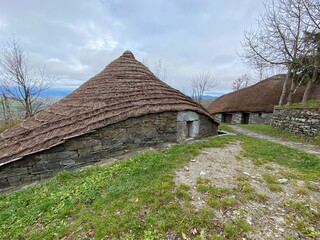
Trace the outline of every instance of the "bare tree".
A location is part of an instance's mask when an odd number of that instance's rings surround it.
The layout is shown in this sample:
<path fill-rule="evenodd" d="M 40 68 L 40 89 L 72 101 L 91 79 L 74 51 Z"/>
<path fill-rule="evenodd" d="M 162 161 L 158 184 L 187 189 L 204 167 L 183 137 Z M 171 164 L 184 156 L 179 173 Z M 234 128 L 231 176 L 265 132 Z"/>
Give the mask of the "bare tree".
<path fill-rule="evenodd" d="M 249 87 L 247 86 L 251 85 L 251 79 L 250 75 L 246 74 L 243 74 L 243 75 L 239 77 L 233 81 L 233 89 L 234 91 L 244 88 Z"/>
<path fill-rule="evenodd" d="M 165 82 L 166 82 L 168 78 L 167 65 L 163 63 L 161 59 L 156 61 L 155 60 L 154 67 L 154 72 L 155 76 L 156 76 L 161 80 Z"/>
<path fill-rule="evenodd" d="M 37 101 L 40 94 L 50 86 L 54 78 L 45 75 L 45 68 L 38 69 L 32 66 L 27 55 L 22 48 L 18 40 L 13 36 L 12 39 L 4 43 L 0 49 L 0 66 L 1 86 L 4 92 L 8 97 L 16 99 L 23 107 L 25 111 L 25 117 L 31 116 L 37 112 L 41 106 L 41 102 Z"/>
<path fill-rule="evenodd" d="M 319 32 L 316 36 L 315 34 L 316 41 L 316 45 L 315 49 L 313 53 L 312 60 L 312 68 L 313 70 L 312 75 L 307 82 L 305 91 L 303 96 L 302 103 L 306 104 L 309 99 L 310 92 L 314 83 L 317 81 L 319 81 L 320 74 L 320 34 Z"/>
<path fill-rule="evenodd" d="M 201 103 L 201 101 L 205 92 L 211 90 L 217 83 L 217 81 L 216 81 L 208 70 L 204 70 L 193 77 L 192 82 L 192 97 L 196 102 Z"/>
<path fill-rule="evenodd" d="M 304 5 L 304 9 L 306 14 L 308 18 L 315 27 L 315 32 L 311 33 L 306 33 L 306 43 L 310 46 L 314 45 L 313 46 L 313 50 L 310 57 L 312 60 L 311 64 L 305 69 L 308 69 L 311 65 L 313 72 L 312 70 L 312 75 L 307 82 L 305 91 L 303 96 L 302 103 L 306 104 L 309 99 L 310 92 L 314 83 L 319 80 L 320 70 L 320 2 L 317 0 L 305 0 L 303 1 Z"/>
<path fill-rule="evenodd" d="M 279 103 L 279 105 L 283 105 L 285 101 L 285 97 L 289 91 L 288 104 L 297 86 L 293 79 L 294 66 L 298 60 L 306 55 L 308 51 L 308 47 L 305 43 L 304 36 L 305 32 L 313 32 L 314 30 L 310 22 L 305 18 L 303 2 L 305 0 L 272 0 L 271 4 L 265 6 L 265 11 L 258 21 L 258 30 L 253 30 L 246 32 L 242 44 L 245 50 L 245 54 L 242 56 L 245 61 L 253 66 L 262 63 L 267 66 L 281 65 L 287 67 L 287 73 Z"/>

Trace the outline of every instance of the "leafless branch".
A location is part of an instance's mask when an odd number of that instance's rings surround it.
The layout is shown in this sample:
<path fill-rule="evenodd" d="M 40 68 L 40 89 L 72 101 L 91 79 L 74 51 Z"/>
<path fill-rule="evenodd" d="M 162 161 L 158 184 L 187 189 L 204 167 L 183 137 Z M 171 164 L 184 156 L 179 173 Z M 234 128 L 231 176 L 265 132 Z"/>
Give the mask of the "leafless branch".
<path fill-rule="evenodd" d="M 232 86 L 234 91 L 244 88 L 245 88 L 251 85 L 252 82 L 251 79 L 250 75 L 246 74 L 244 74 L 233 81 L 233 86 Z"/>
<path fill-rule="evenodd" d="M 206 90 L 207 91 L 208 91 L 214 88 L 214 87 L 217 83 L 217 79 L 216 81 L 208 70 L 204 70 L 193 77 L 192 82 L 192 97 L 196 102 L 201 103 L 201 101 Z"/>
<path fill-rule="evenodd" d="M 2 44 L 0 48 L 0 66 L 1 86 L 2 90 L 8 97 L 13 98 L 19 102 L 25 110 L 25 116 L 27 117 L 31 116 L 39 110 L 39 104 L 36 103 L 38 98 L 42 92 L 50 87 L 54 79 L 53 75 L 48 77 L 45 73 L 45 67 L 38 69 L 31 65 L 29 58 L 22 48 L 18 40 L 13 36 L 11 39 Z"/>

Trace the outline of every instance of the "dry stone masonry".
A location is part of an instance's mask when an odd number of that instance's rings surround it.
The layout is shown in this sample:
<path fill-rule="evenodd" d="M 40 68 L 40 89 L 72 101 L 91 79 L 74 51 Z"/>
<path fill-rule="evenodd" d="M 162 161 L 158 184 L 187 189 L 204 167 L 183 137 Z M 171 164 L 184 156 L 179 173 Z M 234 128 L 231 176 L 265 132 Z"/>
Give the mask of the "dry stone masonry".
<path fill-rule="evenodd" d="M 191 111 L 185 112 L 166 112 L 146 115 L 141 117 L 134 118 L 130 118 L 124 121 L 98 129 L 90 133 L 69 139 L 61 144 L 51 148 L 22 158 L 22 159 L 0 166 L 0 189 L 7 189 L 30 183 L 50 177 L 62 170 L 71 170 L 100 161 L 100 160 L 110 158 L 124 154 L 138 148 L 142 148 L 168 142 L 180 142 L 190 137 L 195 138 L 205 137 L 217 134 L 217 124 L 213 124 L 212 120 L 207 117 Z"/>
<path fill-rule="evenodd" d="M 295 133 L 299 133 L 310 136 L 315 136 L 320 134 L 320 108 L 316 108 L 302 109 L 304 108 L 295 109 L 275 108 L 273 116 L 271 123 L 272 126 L 290 131 Z"/>

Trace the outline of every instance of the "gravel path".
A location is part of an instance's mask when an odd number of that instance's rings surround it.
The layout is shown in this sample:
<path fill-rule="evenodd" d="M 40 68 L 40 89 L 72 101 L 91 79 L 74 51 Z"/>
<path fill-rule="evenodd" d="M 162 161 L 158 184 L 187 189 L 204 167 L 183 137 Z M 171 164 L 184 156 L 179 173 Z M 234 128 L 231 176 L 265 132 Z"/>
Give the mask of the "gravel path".
<path fill-rule="evenodd" d="M 238 132 L 251 136 L 257 137 L 263 139 L 269 140 L 286 146 L 294 148 L 300 150 L 302 150 L 309 153 L 314 154 L 320 157 L 320 148 L 318 148 L 318 147 L 306 144 L 298 143 L 286 141 L 276 138 L 265 135 L 251 131 L 244 129 L 238 126 L 232 125 L 230 125 L 231 128 Z"/>
<path fill-rule="evenodd" d="M 232 193 L 226 197 L 236 200 L 237 204 L 225 209 L 215 209 L 215 215 L 212 219 L 214 224 L 223 226 L 229 222 L 235 222 L 242 219 L 252 228 L 249 232 L 241 234 L 241 238 L 246 240 L 251 239 L 267 240 L 274 239 L 319 239 L 318 231 L 320 227 L 319 222 L 307 222 L 305 216 L 300 214 L 298 210 L 293 210 L 290 207 L 291 202 L 307 207 L 308 213 L 318 216 L 320 193 L 318 190 L 312 191 L 307 188 L 308 182 L 304 179 L 297 179 L 287 178 L 285 183 L 277 184 L 282 187 L 280 191 L 271 191 L 267 183 L 264 178 L 266 174 L 280 180 L 285 178 L 291 175 L 298 176 L 293 170 L 275 163 L 269 162 L 262 165 L 255 165 L 252 160 L 242 156 L 242 150 L 241 141 L 228 145 L 223 148 L 207 148 L 202 150 L 202 153 L 193 159 L 186 165 L 177 171 L 175 180 L 177 187 L 181 184 L 186 184 L 191 187 L 188 191 L 191 197 L 191 202 L 196 209 L 208 208 L 208 198 L 210 194 L 207 192 L 199 192 L 197 189 L 197 179 L 200 177 L 209 180 L 208 185 L 217 187 L 230 189 Z M 266 196 L 268 200 L 262 201 L 253 200 L 247 197 L 246 192 L 238 189 L 240 177 L 251 186 L 255 195 L 261 194 Z M 296 226 L 300 224 L 305 224 L 305 228 L 310 229 L 314 229 L 314 236 L 303 233 Z M 310 182 L 315 186 L 320 186 L 320 182 Z M 223 229 L 219 235 L 224 236 Z"/>

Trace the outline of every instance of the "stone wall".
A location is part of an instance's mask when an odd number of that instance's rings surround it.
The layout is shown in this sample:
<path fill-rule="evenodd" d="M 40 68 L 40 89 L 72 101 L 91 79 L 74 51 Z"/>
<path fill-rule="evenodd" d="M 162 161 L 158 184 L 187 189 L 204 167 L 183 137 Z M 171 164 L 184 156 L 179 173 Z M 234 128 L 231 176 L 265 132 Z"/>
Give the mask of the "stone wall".
<path fill-rule="evenodd" d="M 274 113 L 265 113 L 261 112 L 263 113 L 250 113 L 249 122 L 251 124 L 270 124 L 273 114 Z"/>
<path fill-rule="evenodd" d="M 272 121 L 271 120 L 273 114 L 271 113 L 266 113 L 262 112 L 260 113 L 254 112 L 250 112 L 249 119 L 249 124 L 268 124 Z M 229 114 L 232 114 L 232 119 L 231 124 L 241 124 L 242 117 L 242 113 L 240 112 L 234 112 Z M 223 113 L 213 114 L 213 118 L 219 123 L 223 122 Z"/>
<path fill-rule="evenodd" d="M 152 114 L 136 118 L 131 118 L 125 121 L 121 122 L 102 128 L 90 133 L 66 140 L 65 142 L 50 149 L 31 155 L 27 156 L 20 160 L 9 163 L 0 167 L 0 189 L 6 189 L 27 184 L 53 176 L 55 173 L 65 169 L 70 170 L 94 163 L 104 159 L 110 158 L 124 154 L 138 148 L 142 148 L 159 144 L 166 142 L 177 142 L 177 112 L 164 112 L 166 113 Z M 199 133 L 197 137 L 202 137 L 217 134 L 217 124 L 212 123 L 208 118 L 200 115 L 199 122 Z"/>
<path fill-rule="evenodd" d="M 239 112 L 235 112 L 237 113 L 232 113 L 232 119 L 231 124 L 240 124 L 241 122 L 241 113 Z"/>
<path fill-rule="evenodd" d="M 222 114 L 220 113 L 216 113 L 218 114 L 213 114 L 212 116 L 213 118 L 216 122 L 221 123 L 223 122 Z"/>
<path fill-rule="evenodd" d="M 290 131 L 296 133 L 300 133 L 305 135 L 312 136 L 320 135 L 320 108 L 306 109 L 287 109 L 275 108 L 271 123 L 272 126 Z"/>

